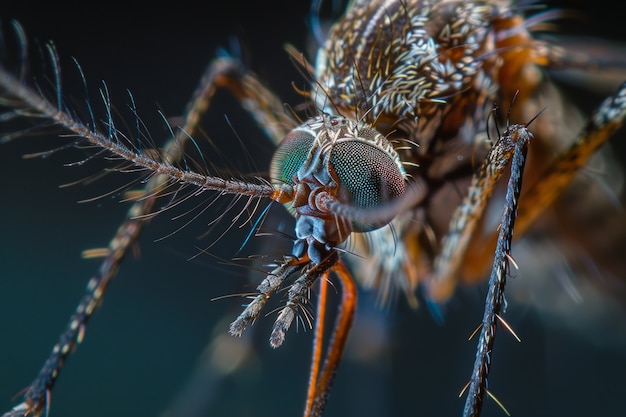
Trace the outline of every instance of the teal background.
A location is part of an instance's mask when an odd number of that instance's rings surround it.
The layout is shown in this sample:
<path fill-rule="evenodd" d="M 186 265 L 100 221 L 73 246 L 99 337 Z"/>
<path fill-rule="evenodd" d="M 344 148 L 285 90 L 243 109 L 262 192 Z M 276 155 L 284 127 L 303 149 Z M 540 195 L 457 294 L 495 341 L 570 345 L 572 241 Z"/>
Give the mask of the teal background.
<path fill-rule="evenodd" d="M 155 242 L 184 223 L 170 220 L 178 210 L 154 218 L 141 238 L 139 258 L 127 257 L 87 329 L 85 339 L 63 369 L 52 394 L 50 416 L 162 416 L 196 368 L 205 347 L 227 333 L 228 324 L 241 312 L 239 298 L 210 299 L 251 289 L 262 278 L 242 268 L 221 264 L 208 254 L 187 260 L 216 238 L 217 233 L 197 239 L 220 211 L 210 211 L 171 237 Z M 54 40 L 64 61 L 65 92 L 81 97 L 82 87 L 67 58 L 77 57 L 93 90 L 104 79 L 117 105 L 127 104 L 126 88 L 130 89 L 156 141 L 161 137 L 162 125 L 155 113 L 158 107 L 168 116 L 178 116 L 217 47 L 228 47 L 231 36 L 240 37 L 247 63 L 291 105 L 299 103 L 290 82 L 303 80 L 281 48 L 287 40 L 304 50 L 308 28 L 306 3 L 272 1 L 252 6 L 231 2 L 199 8 L 178 1 L 167 6 L 145 4 L 122 6 L 94 4 L 11 2 L 0 4 L 0 17 L 5 28 L 10 18 L 20 20 L 31 39 Z M 59 185 L 86 177 L 102 166 L 97 162 L 79 168 L 62 165 L 82 158 L 76 151 L 61 152 L 46 159 L 21 159 L 21 155 L 58 146 L 54 138 L 23 138 L 0 148 L 0 411 L 18 404 L 11 398 L 31 382 L 52 348 L 98 264 L 80 257 L 81 250 L 107 245 L 128 207 L 114 196 L 87 203 L 77 202 L 106 192 L 125 182 L 125 178 L 59 189 Z M 476 341 L 466 342 L 481 318 L 485 285 L 463 291 L 447 311 L 445 325 L 437 325 L 424 307 L 414 312 L 401 300 L 382 311 L 374 307 L 372 294 L 362 293 L 355 332 L 337 377 L 325 415 L 415 416 L 460 415 L 464 402 L 456 397 L 471 373 Z M 546 321 L 535 308 L 510 300 L 506 318 L 524 342 L 520 344 L 503 331 L 498 334 L 489 386 L 514 416 L 576 416 L 625 414 L 626 349 L 609 334 L 590 335 L 565 329 L 558 321 Z M 250 359 L 235 373 L 224 377 L 212 371 L 203 377 L 205 384 L 186 404 L 191 407 L 196 400 L 203 412 L 177 412 L 177 416 L 292 416 L 301 414 L 307 382 L 312 331 L 290 330 L 285 345 L 274 351 L 267 342 L 273 318 L 260 318 L 249 331 Z M 209 133 L 235 168 L 244 172 L 268 170 L 272 147 L 227 95 L 220 95 Z M 624 27 L 601 2 L 579 3 L 591 18 L 591 24 L 574 30 L 625 39 Z M 225 260 L 237 255 L 249 227 L 235 228 L 210 251 Z M 290 242 L 277 236 L 250 240 L 241 255 L 287 251 Z M 289 232 L 290 218 L 281 207 L 273 207 L 267 227 Z M 488 398 L 482 416 L 505 415 Z M 229 117 L 249 154 L 248 159 L 222 114 Z M 380 340 L 386 341 L 385 350 L 372 357 L 363 357 Z M 601 97 L 584 95 L 582 105 L 591 108 Z M 624 322 L 624 317 L 606 317 L 606 321 Z"/>

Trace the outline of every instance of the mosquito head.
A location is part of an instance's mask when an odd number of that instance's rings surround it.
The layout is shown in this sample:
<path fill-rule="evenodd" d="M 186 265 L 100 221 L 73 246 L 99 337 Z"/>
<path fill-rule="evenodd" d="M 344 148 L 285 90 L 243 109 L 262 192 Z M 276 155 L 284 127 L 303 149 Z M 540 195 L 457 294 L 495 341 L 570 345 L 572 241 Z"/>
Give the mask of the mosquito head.
<path fill-rule="evenodd" d="M 310 119 L 290 132 L 283 140 L 274 154 L 270 171 L 273 183 L 287 184 L 294 189 L 294 197 L 288 208 L 296 218 L 294 256 L 301 257 L 307 252 L 313 262 L 317 263 L 326 256 L 331 249 L 344 242 L 352 232 L 367 232 L 383 226 L 389 222 L 391 218 L 369 222 L 361 218 L 355 219 L 349 215 L 351 210 L 373 209 L 385 205 L 395 198 L 404 195 L 406 188 L 406 174 L 395 151 L 386 138 L 372 127 L 344 117 L 325 114 Z"/>

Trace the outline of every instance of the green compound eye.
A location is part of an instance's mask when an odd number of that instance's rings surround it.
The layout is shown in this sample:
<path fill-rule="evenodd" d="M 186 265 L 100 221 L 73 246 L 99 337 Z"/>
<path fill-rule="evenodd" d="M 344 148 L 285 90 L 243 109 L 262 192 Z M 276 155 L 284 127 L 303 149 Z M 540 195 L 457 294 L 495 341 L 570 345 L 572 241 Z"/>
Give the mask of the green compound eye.
<path fill-rule="evenodd" d="M 312 147 L 315 138 L 310 133 L 296 130 L 291 132 L 282 140 L 274 154 L 270 167 L 270 177 L 273 182 L 287 183 L 294 186 L 293 177 L 305 162 Z"/>
<path fill-rule="evenodd" d="M 384 151 L 365 142 L 354 140 L 340 142 L 334 145 L 331 151 L 329 162 L 336 174 L 348 203 L 358 208 L 376 208 L 388 203 L 394 198 L 403 195 L 406 189 L 405 179 L 394 160 Z M 352 221 L 352 227 L 354 232 L 366 232 L 378 229 L 380 225 Z"/>

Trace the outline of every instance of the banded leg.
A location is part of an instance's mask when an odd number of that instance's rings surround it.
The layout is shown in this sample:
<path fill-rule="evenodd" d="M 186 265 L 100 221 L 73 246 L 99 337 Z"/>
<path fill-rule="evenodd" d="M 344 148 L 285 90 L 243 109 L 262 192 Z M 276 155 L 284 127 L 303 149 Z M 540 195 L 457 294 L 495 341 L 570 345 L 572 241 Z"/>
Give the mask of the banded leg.
<path fill-rule="evenodd" d="M 448 234 L 443 238 L 441 254 L 435 259 L 433 278 L 428 287 L 428 297 L 435 301 L 445 300 L 450 296 L 456 284 L 456 276 L 464 260 L 466 252 L 487 205 L 490 201 L 496 187 L 515 151 L 515 143 L 510 134 L 526 128 L 520 125 L 511 125 L 507 130 L 491 148 L 485 160 L 479 170 L 472 179 L 467 196 L 456 210 L 451 220 Z"/>
<path fill-rule="evenodd" d="M 542 181 L 537 182 L 524 191 L 523 198 L 520 202 L 520 215 L 518 219 L 517 232 L 524 233 L 534 222 L 544 210 L 552 204 L 570 183 L 576 174 L 586 163 L 596 150 L 606 142 L 623 124 L 626 118 L 626 83 L 624 83 L 613 96 L 606 98 L 590 117 L 586 125 L 568 150 L 557 159 L 541 177 Z"/>
<path fill-rule="evenodd" d="M 50 393 L 65 361 L 82 340 L 87 323 L 98 306 L 111 279 L 116 275 L 121 262 L 128 250 L 137 240 L 142 228 L 153 213 L 154 203 L 166 187 L 171 184 L 171 179 L 163 175 L 154 175 L 143 189 L 128 194 L 136 201 L 129 210 L 125 219 L 109 244 L 108 248 L 84 251 L 83 257 L 104 257 L 98 272 L 90 280 L 85 293 L 54 348 L 35 379 L 25 390 L 23 401 L 4 415 L 8 417 L 39 415 L 47 409 Z M 288 128 L 294 123 L 283 110 L 278 99 L 260 84 L 252 74 L 244 74 L 238 62 L 229 58 L 222 58 L 212 62 L 188 106 L 181 129 L 162 149 L 160 158 L 169 163 L 175 163 L 182 158 L 185 143 L 197 130 L 202 116 L 206 112 L 217 89 L 226 87 L 241 101 L 242 105 L 263 127 L 273 141 L 277 142 Z M 36 103 L 44 103 L 43 108 L 53 108 L 45 102 L 46 98 L 33 91 L 5 68 L 0 67 L 0 85 L 16 108 L 11 117 L 31 116 L 31 108 L 38 108 Z M 64 107 L 58 107 L 57 112 L 66 114 L 62 119 L 73 125 L 76 121 Z M 115 128 L 109 115 L 110 133 L 116 136 L 119 132 Z M 57 84 L 56 94 L 61 104 L 61 87 Z M 42 113 L 41 117 L 54 119 L 56 114 Z M 4 137 L 3 141 L 15 139 L 20 134 Z M 51 59 L 57 58 L 52 54 Z"/>
<path fill-rule="evenodd" d="M 522 184 L 522 177 L 528 144 L 532 136 L 524 125 L 513 125 L 505 132 L 503 136 L 494 146 L 512 148 L 511 171 L 506 193 L 504 209 L 501 220 L 498 239 L 484 312 L 473 371 L 469 386 L 463 417 L 480 416 L 484 394 L 488 392 L 486 387 L 490 364 L 491 353 L 494 345 L 498 317 L 503 303 L 506 278 L 509 273 L 509 264 L 511 257 L 511 248 L 519 198 Z"/>
<path fill-rule="evenodd" d="M 524 190 L 517 220 L 516 237 L 523 235 L 533 223 L 561 194 L 593 153 L 613 135 L 623 124 L 626 117 L 626 83 L 614 95 L 609 97 L 593 112 L 585 126 L 569 149 L 554 161 L 541 176 L 541 180 Z M 429 293 L 433 300 L 446 299 L 451 293 L 456 283 L 456 277 L 466 256 L 475 231 L 481 219 L 481 215 L 489 200 L 496 183 L 501 175 L 501 164 L 497 162 L 491 169 L 486 166 L 501 157 L 493 155 L 493 147 L 477 176 L 473 179 L 467 196 L 452 218 L 448 234 L 443 240 L 441 254 L 436 261 L 432 284 L 429 288 Z M 497 231 L 492 236 L 485 238 L 485 242 L 497 242 Z"/>
<path fill-rule="evenodd" d="M 511 174 L 505 199 L 505 208 L 498 233 L 496 249 L 474 368 L 468 388 L 468 395 L 464 411 L 464 416 L 475 416 L 480 414 L 484 393 L 488 393 L 486 386 L 498 315 L 502 304 L 504 288 L 509 268 L 511 242 L 513 235 L 513 225 L 517 222 L 515 231 L 518 236 L 524 233 L 542 212 L 554 202 L 593 153 L 621 127 L 626 116 L 626 83 L 614 95 L 606 99 L 592 115 L 587 124 L 571 147 L 552 164 L 542 176 L 542 180 L 523 192 L 522 200 L 518 202 L 521 186 L 521 179 L 527 140 L 514 139 Z M 484 164 L 478 177 L 473 181 L 469 196 L 459 208 L 454 216 L 450 234 L 445 238 L 442 256 L 438 261 L 435 278 L 443 281 L 434 281 L 435 296 L 447 293 L 454 284 L 454 278 L 464 257 L 473 232 L 478 222 L 480 212 L 490 195 L 475 195 L 481 182 L 489 192 L 493 187 L 493 173 L 484 172 L 491 168 Z M 501 156 L 494 157 L 502 146 L 501 142 L 526 131 L 515 124 L 507 131 L 490 152 L 485 162 L 498 161 Z M 504 145 L 506 157 L 511 157 L 510 145 Z M 494 168 L 500 169 L 503 165 L 497 163 Z"/>
<path fill-rule="evenodd" d="M 290 128 L 294 125 L 294 121 L 286 111 L 282 101 L 263 85 L 254 74 L 246 71 L 240 62 L 233 58 L 222 57 L 213 61 L 206 75 L 211 81 L 212 94 L 219 89 L 226 89 L 237 99 L 242 108 L 250 114 L 274 144 L 278 144 Z M 197 415 L 198 410 L 207 410 L 210 404 L 205 397 L 198 399 L 198 392 L 205 392 L 212 389 L 211 384 L 236 371 L 244 362 L 240 362 L 236 368 L 224 368 L 223 364 L 233 358 L 224 359 L 223 355 L 224 349 L 218 345 L 231 343 L 219 336 L 210 344 L 211 358 L 207 363 L 200 363 L 189 377 L 188 381 L 167 408 L 163 415 L 170 414 L 180 416 Z M 223 336 L 229 338 L 233 335 L 240 336 L 245 328 L 255 320 L 272 294 L 279 289 L 286 278 L 304 267 L 306 262 L 291 258 L 270 272 L 257 288 L 259 294 L 251 295 L 252 300 L 241 315 L 231 325 L 229 334 Z M 236 348 L 243 358 L 250 350 L 251 337 L 237 340 Z M 226 351 L 232 354 L 232 348 Z"/>
<path fill-rule="evenodd" d="M 214 91 L 220 88 L 226 89 L 232 93 L 242 106 L 256 121 L 273 143 L 276 146 L 290 130 L 296 127 L 296 122 L 286 111 L 281 100 L 261 83 L 254 74 L 244 70 L 241 63 L 235 59 L 227 57 L 223 57 L 215 60 L 211 63 L 210 70 Z"/>
<path fill-rule="evenodd" d="M 161 190 L 170 180 L 163 174 L 151 178 L 144 188 L 133 193 L 138 200 L 130 207 L 125 218 L 107 248 L 84 251 L 83 256 L 87 258 L 100 257 L 104 258 L 96 275 L 90 279 L 86 291 L 54 348 L 35 379 L 26 390 L 23 401 L 4 416 L 12 416 L 40 415 L 43 410 L 47 408 L 50 392 L 66 359 L 76 348 L 83 338 L 86 325 L 98 306 L 111 279 L 116 275 L 122 260 L 131 246 L 136 242 L 143 227 L 146 223 L 146 216 L 150 214 Z M 211 76 L 203 78 L 188 106 L 181 131 L 164 145 L 163 156 L 171 162 L 181 159 L 187 139 L 197 130 L 200 119 L 208 104 L 213 93 L 210 88 L 211 84 Z"/>

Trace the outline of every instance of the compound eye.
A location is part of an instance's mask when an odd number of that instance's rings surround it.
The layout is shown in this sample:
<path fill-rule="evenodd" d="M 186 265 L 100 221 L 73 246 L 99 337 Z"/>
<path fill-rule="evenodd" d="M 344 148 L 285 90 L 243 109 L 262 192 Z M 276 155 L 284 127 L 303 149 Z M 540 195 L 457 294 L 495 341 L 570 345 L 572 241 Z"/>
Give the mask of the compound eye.
<path fill-rule="evenodd" d="M 309 132 L 295 130 L 291 132 L 282 140 L 274 154 L 272 160 L 270 167 L 270 177 L 273 182 L 287 183 L 294 186 L 293 178 L 306 161 L 315 139 Z"/>
<path fill-rule="evenodd" d="M 374 208 L 379 207 L 404 194 L 406 190 L 406 185 L 403 173 L 391 156 L 384 151 L 363 141 L 354 140 L 340 142 L 334 145 L 331 152 L 329 161 L 336 174 L 345 199 L 347 203 L 357 208 Z M 380 223 L 372 224 L 353 221 L 352 226 L 354 232 L 366 232 L 374 230 L 382 226 Z"/>

